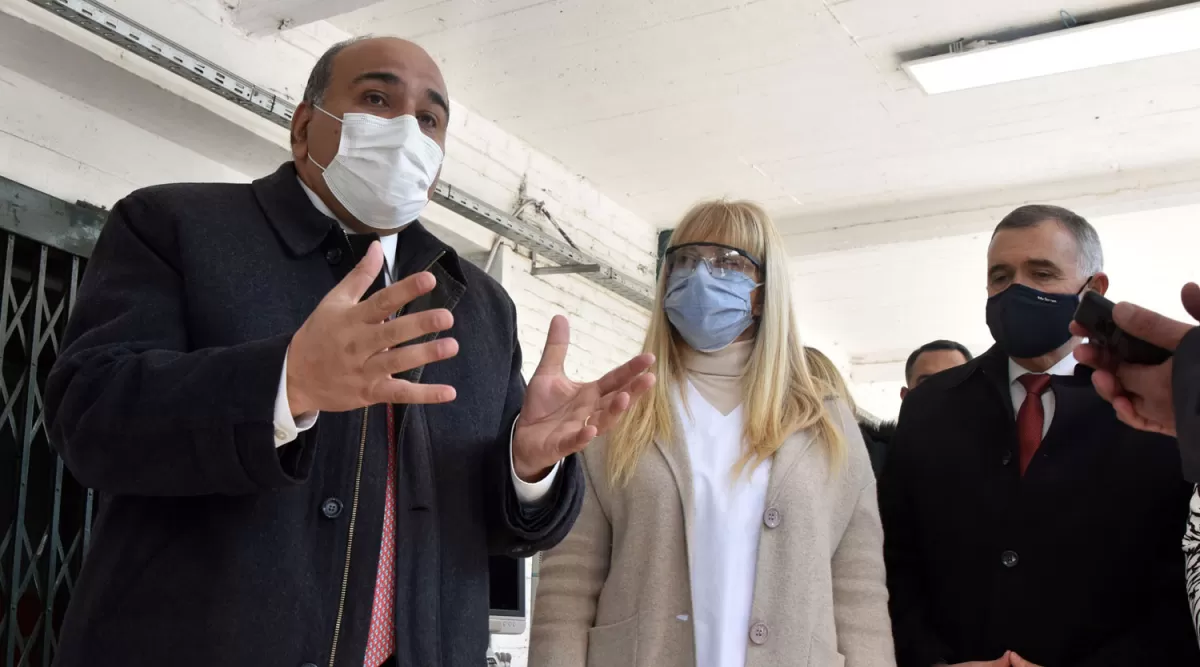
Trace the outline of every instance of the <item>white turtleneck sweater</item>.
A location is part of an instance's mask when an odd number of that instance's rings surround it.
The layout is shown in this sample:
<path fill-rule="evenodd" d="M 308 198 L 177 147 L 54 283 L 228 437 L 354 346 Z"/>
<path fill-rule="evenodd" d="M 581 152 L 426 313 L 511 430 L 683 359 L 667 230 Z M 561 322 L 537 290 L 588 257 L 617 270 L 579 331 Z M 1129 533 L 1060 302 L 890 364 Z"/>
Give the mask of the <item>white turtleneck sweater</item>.
<path fill-rule="evenodd" d="M 755 584 L 759 536 L 765 507 L 770 467 L 769 460 L 735 478 L 732 471 L 745 452 L 742 404 L 742 378 L 754 342 L 741 342 L 711 354 L 692 353 L 686 361 L 688 380 L 677 395 L 676 405 L 688 452 L 693 480 L 693 527 L 689 548 L 697 667 L 744 667 Z"/>

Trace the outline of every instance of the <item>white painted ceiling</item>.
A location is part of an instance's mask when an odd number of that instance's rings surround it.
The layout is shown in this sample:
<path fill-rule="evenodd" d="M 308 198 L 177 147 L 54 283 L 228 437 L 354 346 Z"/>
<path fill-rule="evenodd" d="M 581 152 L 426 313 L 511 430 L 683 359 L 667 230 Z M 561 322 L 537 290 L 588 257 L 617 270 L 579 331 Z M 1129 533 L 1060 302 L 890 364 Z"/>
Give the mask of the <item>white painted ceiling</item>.
<path fill-rule="evenodd" d="M 790 234 L 826 228 L 835 212 L 907 203 L 921 214 L 921 202 L 1195 162 L 1200 137 L 1200 52 L 937 96 L 926 96 L 898 67 L 901 54 L 957 40 L 1058 21 L 1061 4 L 1047 0 L 825 0 L 395 0 L 337 17 L 333 23 L 353 33 L 394 34 L 415 39 L 441 60 L 453 97 L 573 168 L 647 218 L 668 226 L 693 200 L 720 195 L 747 197 L 765 202 Z M 1121 0 L 1083 0 L 1068 8 L 1081 18 L 1131 4 Z"/>

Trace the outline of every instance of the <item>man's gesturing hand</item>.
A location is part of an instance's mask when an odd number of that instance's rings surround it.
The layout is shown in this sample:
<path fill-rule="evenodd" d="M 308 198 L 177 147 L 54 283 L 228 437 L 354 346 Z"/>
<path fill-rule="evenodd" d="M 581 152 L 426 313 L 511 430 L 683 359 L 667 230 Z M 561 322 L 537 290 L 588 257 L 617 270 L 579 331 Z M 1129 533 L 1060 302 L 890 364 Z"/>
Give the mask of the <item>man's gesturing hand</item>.
<path fill-rule="evenodd" d="M 654 356 L 647 354 L 639 355 L 594 382 L 580 385 L 566 377 L 564 367 L 570 340 L 569 325 L 565 317 L 557 316 L 552 320 L 546 346 L 539 365 L 528 385 L 521 415 L 515 427 L 512 445 L 514 471 L 520 479 L 530 482 L 543 478 L 559 460 L 584 448 L 592 439 L 608 431 L 635 400 L 651 388 L 655 382 L 654 374 L 646 372 L 654 362 Z"/>
<path fill-rule="evenodd" d="M 455 339 L 445 338 L 416 345 L 397 346 L 430 334 L 449 330 L 453 324 L 452 314 L 446 310 L 434 310 L 388 319 L 407 304 L 435 288 L 435 278 L 429 273 L 416 274 L 377 292 L 365 301 L 361 299 L 383 268 L 383 253 L 378 241 L 370 246 L 364 258 L 337 286 L 328 293 L 294 336 L 288 351 L 287 372 L 287 397 L 294 416 L 321 411 L 342 412 L 380 403 L 407 404 L 432 404 L 452 401 L 456 394 L 453 387 L 442 385 L 423 385 L 395 379 L 393 375 L 455 356 L 459 350 Z"/>

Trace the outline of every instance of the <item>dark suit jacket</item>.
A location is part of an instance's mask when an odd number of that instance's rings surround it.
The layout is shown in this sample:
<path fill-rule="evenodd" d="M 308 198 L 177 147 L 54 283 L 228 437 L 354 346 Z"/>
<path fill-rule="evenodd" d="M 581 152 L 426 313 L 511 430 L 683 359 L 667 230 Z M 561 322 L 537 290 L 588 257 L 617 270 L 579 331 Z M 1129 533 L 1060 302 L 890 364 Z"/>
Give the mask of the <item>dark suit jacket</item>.
<path fill-rule="evenodd" d="M 1185 477 L 1195 483 L 1200 483 L 1200 327 L 1195 327 L 1187 334 L 1175 352 L 1172 371 L 1173 396 L 1177 432 Z"/>
<path fill-rule="evenodd" d="M 94 251 L 45 395 L 51 439 L 73 474 L 102 495 L 92 543 L 62 631 L 58 665 L 185 666 L 362 666 L 382 532 L 387 443 L 384 407 L 321 416 L 314 428 L 277 451 L 273 437 L 273 408 L 289 339 L 319 301 L 353 266 L 367 239 L 349 237 L 309 203 L 290 164 L 251 185 L 168 185 L 135 192 L 116 205 Z M 408 666 L 474 667 L 486 657 L 489 553 L 522 557 L 555 544 L 568 532 L 582 504 L 583 480 L 576 458 L 565 461 L 551 495 L 540 509 L 520 506 L 510 480 L 509 439 L 524 393 L 514 307 L 501 287 L 415 223 L 399 234 L 395 273 L 402 276 L 427 268 L 438 278 L 438 288 L 414 308 L 451 307 L 460 351 L 456 358 L 425 367 L 422 380 L 456 386 L 457 400 L 441 407 L 397 406 L 399 476 L 396 527 L 396 640 L 398 664 Z"/>
<path fill-rule="evenodd" d="M 1075 376 L 1052 378 L 1056 409 L 1049 431 L 1023 478 L 1019 475 L 1015 424 L 1006 357 L 995 348 L 975 360 L 928 379 L 906 397 L 879 489 L 894 631 L 900 667 L 928 667 L 933 664 L 996 659 L 1009 649 L 1044 667 L 1190 666 L 1200 664 L 1200 656 L 1186 601 L 1181 541 L 1186 522 L 1189 489 L 1182 479 L 1178 452 L 1173 439 L 1136 431 L 1118 422 L 1111 407 L 1096 394 L 1084 367 Z"/>

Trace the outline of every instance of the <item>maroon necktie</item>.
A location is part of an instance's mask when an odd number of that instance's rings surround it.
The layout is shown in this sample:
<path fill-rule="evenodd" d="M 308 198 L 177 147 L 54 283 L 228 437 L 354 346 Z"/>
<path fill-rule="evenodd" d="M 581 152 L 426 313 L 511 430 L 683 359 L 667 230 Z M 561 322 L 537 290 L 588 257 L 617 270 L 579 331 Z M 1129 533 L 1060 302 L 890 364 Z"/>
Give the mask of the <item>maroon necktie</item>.
<path fill-rule="evenodd" d="M 396 450 L 396 432 L 393 405 L 386 405 L 388 440 L 387 475 L 383 529 L 375 592 L 369 629 L 366 655 L 364 663 L 366 667 L 378 667 L 395 653 L 394 605 L 395 595 L 394 575 L 395 559 L 395 490 L 397 473 Z"/>
<path fill-rule="evenodd" d="M 1045 419 L 1043 403 L 1041 397 L 1049 386 L 1050 374 L 1027 374 L 1018 378 L 1027 392 L 1016 419 L 1019 449 L 1020 471 L 1023 476 L 1041 443 Z"/>

